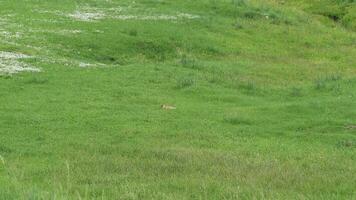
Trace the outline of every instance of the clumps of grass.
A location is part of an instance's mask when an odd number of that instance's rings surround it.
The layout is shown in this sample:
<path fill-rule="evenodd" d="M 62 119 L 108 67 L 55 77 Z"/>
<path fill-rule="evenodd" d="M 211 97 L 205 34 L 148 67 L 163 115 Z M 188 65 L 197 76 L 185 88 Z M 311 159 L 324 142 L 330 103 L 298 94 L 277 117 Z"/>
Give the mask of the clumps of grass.
<path fill-rule="evenodd" d="M 343 140 L 338 142 L 337 146 L 341 148 L 356 148 L 356 140 Z"/>
<path fill-rule="evenodd" d="M 240 7 L 243 6 L 247 6 L 248 2 L 247 0 L 232 0 L 232 3 L 236 6 Z"/>
<path fill-rule="evenodd" d="M 200 67 L 200 65 L 198 61 L 197 60 L 197 59 L 190 57 L 186 55 L 182 55 L 182 56 L 179 61 L 179 64 L 184 67 L 186 68 L 193 69 L 199 69 Z"/>
<path fill-rule="evenodd" d="M 36 77 L 32 77 L 32 78 L 26 81 L 25 83 L 28 84 L 32 84 L 41 85 L 46 84 L 50 81 L 48 79 L 44 78 Z"/>
<path fill-rule="evenodd" d="M 290 96 L 295 97 L 301 97 L 302 95 L 302 89 L 300 88 L 292 87 L 290 91 Z"/>
<path fill-rule="evenodd" d="M 233 0 L 233 5 L 235 8 L 235 17 L 248 19 L 253 20 L 259 20 L 263 19 L 268 20 L 275 24 L 281 24 L 279 23 L 289 24 L 293 23 L 294 20 L 292 19 L 290 15 L 279 10 L 274 9 L 271 7 L 264 4 L 260 5 L 254 5 L 245 0 Z M 240 28 L 240 25 L 236 27 Z"/>
<path fill-rule="evenodd" d="M 238 89 L 239 89 L 246 93 L 251 94 L 256 92 L 257 91 L 257 87 L 255 83 L 251 81 L 249 81 L 247 82 L 238 84 Z"/>
<path fill-rule="evenodd" d="M 320 77 L 314 81 L 314 88 L 317 90 L 329 90 L 327 91 L 334 90 L 338 91 L 340 90 L 340 86 L 339 81 L 343 80 L 342 79 L 342 76 L 338 74 L 332 74 L 324 77 Z"/>
<path fill-rule="evenodd" d="M 237 22 L 237 23 L 234 24 L 234 28 L 237 30 L 239 30 L 244 28 L 242 24 Z"/>
<path fill-rule="evenodd" d="M 220 74 L 210 73 L 206 73 L 205 77 L 208 82 L 212 84 L 219 84 L 224 82 L 223 78 Z"/>
<path fill-rule="evenodd" d="M 133 37 L 139 36 L 138 35 L 138 31 L 134 29 L 133 29 L 129 31 L 128 34 Z"/>
<path fill-rule="evenodd" d="M 252 19 L 263 19 L 270 20 L 272 23 L 277 24 L 292 24 L 293 20 L 289 19 L 285 14 L 279 11 L 274 10 L 267 7 L 262 7 L 260 8 L 256 8 L 244 11 L 241 15 L 245 18 Z"/>
<path fill-rule="evenodd" d="M 167 42 L 158 40 L 156 41 L 151 40 L 149 41 L 141 41 L 136 43 L 136 47 L 137 51 L 143 54 L 146 58 L 154 60 L 162 61 L 166 59 L 167 57 L 173 53 L 172 46 L 172 45 Z"/>
<path fill-rule="evenodd" d="M 334 21 L 342 24 L 355 30 L 356 30 L 356 22 L 355 24 L 356 18 L 356 1 L 352 0 L 324 0 L 322 1 L 313 1 L 309 7 L 308 9 L 310 12 L 324 16 Z"/>
<path fill-rule="evenodd" d="M 342 22 L 346 27 L 351 28 L 351 29 L 356 31 L 356 3 L 355 1 L 354 5 L 347 8 L 346 13 L 343 17 Z"/>
<path fill-rule="evenodd" d="M 319 3 L 315 3 L 308 9 L 311 11 L 316 14 L 319 14 L 327 17 L 335 21 L 339 21 L 342 17 L 344 14 L 344 9 L 341 5 L 334 1 L 333 2 L 329 0 L 326 0 L 322 1 L 317 2 Z"/>
<path fill-rule="evenodd" d="M 11 153 L 13 150 L 5 146 L 0 145 L 0 153 L 3 154 L 7 153 Z"/>
<path fill-rule="evenodd" d="M 177 80 L 176 84 L 176 88 L 179 89 L 183 89 L 192 87 L 196 85 L 196 81 L 193 77 L 189 76 L 188 77 L 184 77 Z"/>
<path fill-rule="evenodd" d="M 228 116 L 230 117 L 226 117 L 222 120 L 226 123 L 233 125 L 251 125 L 252 123 L 251 121 L 243 117 L 239 116 Z"/>
<path fill-rule="evenodd" d="M 13 76 L 13 74 L 4 73 L 6 74 L 0 73 L 0 78 L 3 79 L 11 79 Z"/>

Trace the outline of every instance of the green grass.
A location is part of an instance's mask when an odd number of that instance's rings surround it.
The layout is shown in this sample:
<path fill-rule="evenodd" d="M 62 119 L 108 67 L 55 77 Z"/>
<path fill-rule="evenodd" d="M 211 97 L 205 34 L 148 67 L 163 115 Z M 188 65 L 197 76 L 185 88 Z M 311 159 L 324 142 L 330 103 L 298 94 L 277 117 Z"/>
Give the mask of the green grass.
<path fill-rule="evenodd" d="M 0 51 L 32 56 L 24 59 L 11 60 L 13 65 L 37 67 L 42 72 L 23 72 L 12 74 L 1 71 L 10 63 L 0 56 L 0 171 L 0 199 L 356 199 L 356 35 L 353 29 L 355 1 L 314 1 L 180 0 L 142 0 L 138 1 L 118 0 L 36 1 L 0 0 Z M 330 7 L 321 5 L 325 2 L 342 13 L 337 20 L 324 13 L 330 13 Z M 75 12 L 100 18 L 87 21 L 75 20 Z M 161 104 L 175 105 L 177 110 L 161 110 Z"/>

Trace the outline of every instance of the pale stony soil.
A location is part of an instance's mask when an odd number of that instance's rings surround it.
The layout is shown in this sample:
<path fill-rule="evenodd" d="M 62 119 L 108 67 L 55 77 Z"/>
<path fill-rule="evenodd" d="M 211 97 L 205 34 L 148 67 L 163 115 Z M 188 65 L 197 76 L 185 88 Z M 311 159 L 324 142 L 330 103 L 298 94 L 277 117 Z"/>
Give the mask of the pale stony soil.
<path fill-rule="evenodd" d="M 114 8 L 95 8 L 87 6 L 78 7 L 74 12 L 70 13 L 66 13 L 59 11 L 52 11 L 36 10 L 36 12 L 41 13 L 50 13 L 58 16 L 67 17 L 77 21 L 97 21 L 105 19 L 128 20 L 153 20 L 151 21 L 160 20 L 174 21 L 179 20 L 191 20 L 200 18 L 200 16 L 198 15 L 180 12 L 174 13 L 172 14 L 155 12 L 154 10 L 144 10 L 136 8 L 132 5 L 127 7 L 117 6 Z M 136 14 L 140 12 L 142 14 Z"/>
<path fill-rule="evenodd" d="M 77 12 L 68 15 L 68 17 L 70 17 L 74 19 L 74 20 L 85 21 L 94 21 L 103 19 L 107 18 L 111 19 L 124 20 L 153 20 L 151 21 L 160 20 L 178 20 L 191 19 L 195 19 L 199 18 L 199 16 L 185 13 L 179 13 L 175 15 L 160 14 L 156 15 L 106 15 L 105 13 L 99 12 L 87 12 L 75 11 Z"/>
<path fill-rule="evenodd" d="M 107 19 L 112 20 L 129 20 L 152 21 L 162 20 L 175 22 L 185 20 L 194 20 L 200 18 L 200 16 L 192 14 L 180 12 L 173 13 L 162 13 L 151 9 L 151 10 L 139 8 L 135 6 L 135 2 L 132 2 L 132 5 L 120 6 L 116 6 L 112 8 L 96 8 L 86 5 L 80 6 L 75 10 L 71 12 L 65 12 L 57 10 L 47 10 L 35 9 L 31 12 L 47 15 L 53 15 L 56 19 L 51 18 L 27 19 L 34 22 L 51 23 L 61 23 L 68 19 L 80 22 L 96 22 Z M 35 39 L 39 35 L 48 33 L 53 34 L 66 35 L 85 34 L 85 30 L 71 29 L 56 30 L 52 29 L 37 29 L 24 25 L 17 19 L 16 15 L 10 14 L 1 16 L 0 21 L 0 43 L 18 47 L 15 49 L 27 48 L 32 49 L 40 54 L 32 57 L 42 62 L 52 64 L 50 63 L 60 64 L 64 66 L 75 66 L 84 68 L 88 67 L 105 66 L 104 64 L 98 63 L 89 63 L 85 61 L 77 60 L 73 60 L 70 58 L 65 58 L 52 54 L 51 49 L 57 47 L 50 47 L 45 44 L 37 45 L 20 42 L 22 38 L 31 38 Z M 4 51 L 0 51 L 0 75 L 5 74 L 13 74 L 26 71 L 37 72 L 41 71 L 38 67 L 32 66 L 26 63 L 30 56 L 18 52 Z M 102 33 L 99 29 L 97 33 Z"/>
<path fill-rule="evenodd" d="M 20 72 L 28 71 L 33 72 L 38 72 L 41 70 L 40 69 L 29 65 L 21 61 L 22 60 L 27 59 L 32 57 L 29 56 L 24 54 L 9 52 L 0 52 L 0 74 L 12 74 Z"/>
<path fill-rule="evenodd" d="M 21 72 L 37 72 L 42 71 L 38 68 L 30 65 L 25 62 L 32 57 L 31 56 L 17 52 L 0 51 L 0 75 L 9 74 L 13 74 Z M 21 30 L 17 31 L 13 31 L 13 26 L 22 26 L 16 23 L 11 23 L 12 16 L 8 15 L 2 17 L 0 21 L 0 36 L 1 42 L 6 44 L 10 44 L 14 46 L 22 46 L 15 41 L 20 38 L 21 38 L 24 33 L 21 32 Z"/>

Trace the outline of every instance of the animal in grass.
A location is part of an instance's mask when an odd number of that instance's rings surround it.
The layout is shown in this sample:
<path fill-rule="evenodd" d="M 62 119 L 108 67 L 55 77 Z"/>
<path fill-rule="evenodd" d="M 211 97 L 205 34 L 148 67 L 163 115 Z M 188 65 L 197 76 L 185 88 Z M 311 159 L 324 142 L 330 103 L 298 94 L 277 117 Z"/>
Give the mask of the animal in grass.
<path fill-rule="evenodd" d="M 174 106 L 163 104 L 161 106 L 162 109 L 169 110 L 174 110 L 177 108 Z"/>

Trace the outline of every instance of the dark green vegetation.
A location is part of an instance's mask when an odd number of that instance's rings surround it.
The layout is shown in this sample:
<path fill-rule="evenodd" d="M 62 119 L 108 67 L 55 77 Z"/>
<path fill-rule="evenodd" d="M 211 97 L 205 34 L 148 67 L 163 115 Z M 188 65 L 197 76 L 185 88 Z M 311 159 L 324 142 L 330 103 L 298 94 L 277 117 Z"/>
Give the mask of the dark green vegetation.
<path fill-rule="evenodd" d="M 178 0 L 141 0 L 136 2 L 123 0 L 85 0 L 39 1 L 1 0 L 0 5 L 0 53 L 0 70 L 10 64 L 19 67 L 25 64 L 41 69 L 40 73 L 26 72 L 12 74 L 5 72 L 0 75 L 0 199 L 352 199 L 356 198 L 356 66 L 355 2 L 351 1 L 306 1 Z M 176 105 L 177 110 L 162 110 L 160 104 Z M 18 60 L 8 58 L 21 53 L 32 57 Z"/>
<path fill-rule="evenodd" d="M 312 13 L 317 14 L 328 17 L 329 18 L 336 22 L 339 22 L 345 26 L 354 30 L 356 30 L 356 9 L 355 5 L 356 1 L 354 0 L 323 0 L 319 1 L 313 0 L 301 0 L 297 1 L 294 1 L 300 3 L 304 9 Z"/>

